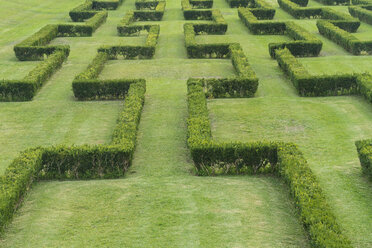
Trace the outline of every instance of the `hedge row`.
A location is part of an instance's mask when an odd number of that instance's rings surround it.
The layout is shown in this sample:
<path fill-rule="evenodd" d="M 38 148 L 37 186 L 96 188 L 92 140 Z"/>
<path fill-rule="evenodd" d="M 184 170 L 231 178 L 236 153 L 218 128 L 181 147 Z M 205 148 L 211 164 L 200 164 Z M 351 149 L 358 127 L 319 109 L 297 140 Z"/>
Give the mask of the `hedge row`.
<path fill-rule="evenodd" d="M 301 96 L 330 96 L 337 95 L 354 94 L 358 93 L 357 75 L 353 74 L 327 75 L 310 75 L 309 73 L 303 66 L 291 53 L 288 49 L 275 50 L 275 56 L 277 60 L 279 65 L 282 69 L 290 78 L 293 84 L 296 88 Z"/>
<path fill-rule="evenodd" d="M 301 5 L 293 0 L 278 0 L 280 7 L 296 18 L 300 19 L 305 18 L 318 18 L 332 20 L 338 20 L 334 22 L 339 23 L 345 27 L 345 29 L 348 25 L 352 25 L 355 30 L 358 28 L 360 24 L 356 19 L 348 15 L 341 12 L 336 11 L 330 8 L 320 7 L 305 7 L 308 5 Z M 356 29 L 355 28 L 356 24 L 357 25 Z"/>
<path fill-rule="evenodd" d="M 93 9 L 102 10 L 102 9 L 113 10 L 117 9 L 121 4 L 122 4 L 123 0 L 101 0 L 94 0 L 93 3 Z"/>
<path fill-rule="evenodd" d="M 198 174 L 203 175 L 225 174 L 260 173 L 274 173 L 283 179 L 289 187 L 295 204 L 299 212 L 301 221 L 308 232 L 313 247 L 351 247 L 350 241 L 344 236 L 340 227 L 326 200 L 326 199 L 317 180 L 297 146 L 293 144 L 274 142 L 236 143 L 217 143 L 212 140 L 210 124 L 205 94 L 201 83 L 194 80 L 188 80 L 188 94 L 187 96 L 189 113 L 187 123 L 188 145 Z"/>
<path fill-rule="evenodd" d="M 98 79 L 99 74 L 100 74 L 104 67 L 104 65 L 111 56 L 104 52 L 99 52 L 87 69 L 75 77 L 72 84 L 74 95 L 78 100 L 92 100 L 105 99 L 103 100 L 112 99 L 124 99 L 131 85 L 137 83 L 143 83 L 145 79 L 126 79 L 106 80 L 102 80 Z"/>
<path fill-rule="evenodd" d="M 157 3 L 155 10 L 146 10 L 128 11 L 120 22 L 117 27 L 118 35 L 121 36 L 139 35 L 140 31 L 145 30 L 149 31 L 149 30 L 153 25 L 133 25 L 134 22 L 139 21 L 159 21 L 162 19 L 165 9 L 165 5 L 166 7 L 165 1 L 160 1 L 158 2 L 154 2 Z"/>
<path fill-rule="evenodd" d="M 350 0 L 315 0 L 318 2 L 324 5 L 350 5 Z"/>
<path fill-rule="evenodd" d="M 35 96 L 38 91 L 47 81 L 62 65 L 68 56 L 68 52 L 64 51 L 56 51 L 48 57 L 43 61 L 38 64 L 33 70 L 31 70 L 27 76 L 20 80 L 6 80 L 0 81 L 0 101 L 30 101 Z"/>
<path fill-rule="evenodd" d="M 253 97 L 258 87 L 258 79 L 255 73 L 252 69 L 240 45 L 238 44 L 231 44 L 229 47 L 229 56 L 231 59 L 236 72 L 237 72 L 237 77 L 231 78 L 195 78 L 188 80 L 200 85 L 204 88 L 206 97 L 211 98 L 249 97 Z"/>
<path fill-rule="evenodd" d="M 371 180 L 372 178 L 372 139 L 368 140 L 363 140 L 355 142 L 355 146 L 356 145 L 359 158 L 362 168 L 364 173 L 370 177 Z"/>
<path fill-rule="evenodd" d="M 196 33 L 194 28 L 194 24 L 189 23 L 185 23 L 187 24 L 184 24 L 184 30 L 185 44 L 187 52 L 189 58 L 227 58 L 229 54 L 229 43 L 203 44 L 198 44 L 195 39 Z"/>
<path fill-rule="evenodd" d="M 357 76 L 357 82 L 359 89 L 360 94 L 366 98 L 366 100 L 372 103 L 372 76 L 368 74 L 362 74 Z"/>
<path fill-rule="evenodd" d="M 37 148 L 24 151 L 10 164 L 2 176 L 0 176 L 0 230 L 3 230 L 12 218 L 24 195 L 30 188 L 34 179 L 83 179 L 106 178 L 117 178 L 124 175 L 125 172 L 130 165 L 133 157 L 138 126 L 144 102 L 145 82 L 141 81 L 131 85 L 124 104 L 124 109 L 118 119 L 117 125 L 114 131 L 112 143 L 108 145 L 90 145 L 68 147 L 62 146 L 47 148 Z"/>
<path fill-rule="evenodd" d="M 348 8 L 349 12 L 352 16 L 357 18 L 360 20 L 372 25 L 372 11 L 368 9 L 364 6 L 349 6 Z"/>
<path fill-rule="evenodd" d="M 211 9 L 213 6 L 213 0 L 182 0 L 181 3 L 182 8 L 183 10 L 200 9 Z"/>
<path fill-rule="evenodd" d="M 210 20 L 214 22 L 212 23 L 195 23 L 193 24 L 195 33 L 198 34 L 202 33 L 213 34 L 224 34 L 227 30 L 228 26 L 219 9 L 214 9 L 210 10 L 185 10 L 183 11 L 185 20 Z"/>
<path fill-rule="evenodd" d="M 81 22 L 92 17 L 98 13 L 103 9 L 113 10 L 115 9 L 122 4 L 122 0 L 101 1 L 97 1 L 87 0 L 82 4 L 76 7 L 69 12 L 70 18 L 75 22 Z"/>
<path fill-rule="evenodd" d="M 102 71 L 106 62 L 110 59 L 117 59 L 119 55 L 126 59 L 141 58 L 152 58 L 155 53 L 155 49 L 159 35 L 160 27 L 159 25 L 152 25 L 149 30 L 149 34 L 147 38 L 144 46 L 103 46 L 98 49 L 98 53 L 86 70 L 76 76 L 72 84 L 75 97 L 80 100 L 112 99 L 123 99 L 126 95 L 130 85 L 145 81 L 142 79 L 129 79 L 101 80 L 97 78 Z"/>
<path fill-rule="evenodd" d="M 91 36 L 94 31 L 102 24 L 106 21 L 107 17 L 107 11 L 102 11 L 95 14 L 94 16 L 87 20 L 85 24 L 63 24 L 47 25 L 45 26 L 37 32 L 18 44 L 14 46 L 14 51 L 17 58 L 22 61 L 26 61 L 43 60 L 45 55 L 49 55 L 53 53 L 57 50 L 61 50 L 68 54 L 69 50 L 69 46 L 64 46 L 60 45 L 54 46 L 49 46 L 48 43 L 57 37 L 76 36 Z"/>
<path fill-rule="evenodd" d="M 149 9 L 150 10 L 155 10 L 155 9 L 159 3 L 159 1 L 147 0 L 136 0 L 135 2 L 135 6 L 137 10 Z"/>
<path fill-rule="evenodd" d="M 355 55 L 366 54 L 372 54 L 372 40 L 368 41 L 361 41 L 357 38 L 348 32 L 340 28 L 332 23 L 328 21 L 322 20 L 317 21 L 317 26 L 320 34 L 321 34 L 333 41 L 344 48 L 346 50 Z"/>
<path fill-rule="evenodd" d="M 266 21 L 266 19 L 272 19 L 275 13 L 275 9 L 274 11 L 269 14 L 264 16 L 260 16 L 257 12 L 252 11 L 252 9 L 246 8 L 241 8 L 241 6 L 238 10 L 238 14 L 243 23 L 247 26 L 251 33 L 260 35 L 269 34 L 284 34 L 286 29 L 285 22 L 271 21 Z"/>
<path fill-rule="evenodd" d="M 229 4 L 231 8 L 240 7 L 247 7 L 249 5 L 250 1 L 251 0 L 226 0 L 228 4 Z"/>
<path fill-rule="evenodd" d="M 322 42 L 316 37 L 298 25 L 293 22 L 285 22 L 285 34 L 294 39 L 294 41 L 277 43 L 269 43 L 269 51 L 271 56 L 274 57 L 276 49 L 281 49 L 286 48 L 290 50 L 293 55 L 298 56 L 318 56 L 322 48 Z"/>
<path fill-rule="evenodd" d="M 114 46 L 103 46 L 97 50 L 107 53 L 111 59 L 116 59 L 119 55 L 127 59 L 142 58 L 149 59 L 153 57 L 155 53 L 155 49 L 158 39 L 160 31 L 160 25 L 146 25 L 141 27 L 149 32 L 146 39 L 145 45 L 139 46 L 141 45 L 130 45 L 122 46 L 124 45 Z"/>

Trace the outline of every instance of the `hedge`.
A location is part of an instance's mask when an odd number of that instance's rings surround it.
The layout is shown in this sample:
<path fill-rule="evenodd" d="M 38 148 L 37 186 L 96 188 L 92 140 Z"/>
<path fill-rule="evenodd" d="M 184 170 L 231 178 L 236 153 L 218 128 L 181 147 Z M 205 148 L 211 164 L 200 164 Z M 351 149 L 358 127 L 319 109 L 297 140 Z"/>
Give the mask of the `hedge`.
<path fill-rule="evenodd" d="M 366 100 L 372 103 L 372 76 L 368 74 L 362 74 L 357 76 L 357 82 L 359 89 L 360 94 L 366 98 Z"/>
<path fill-rule="evenodd" d="M 181 0 L 181 5 L 183 10 L 200 9 L 211 9 L 213 6 L 213 0 Z"/>
<path fill-rule="evenodd" d="M 363 171 L 372 181 L 372 139 L 368 139 L 370 140 L 366 140 L 356 141 L 355 144 L 356 145 L 359 158 Z"/>
<path fill-rule="evenodd" d="M 62 65 L 62 64 L 66 59 L 69 55 L 64 51 L 57 51 L 52 54 L 43 61 L 38 64 L 33 70 L 31 70 L 27 76 L 20 80 L 6 80 L 0 81 L 0 101 L 30 101 L 35 96 L 38 91 L 47 81 Z"/>
<path fill-rule="evenodd" d="M 324 75 L 310 75 L 306 69 L 302 65 L 291 53 L 288 49 L 275 50 L 275 56 L 278 62 L 278 64 L 289 77 L 301 96 L 323 96 L 344 95 L 357 94 L 358 92 L 357 75 L 353 74 Z"/>
<path fill-rule="evenodd" d="M 344 48 L 346 50 L 355 55 L 366 54 L 372 54 L 372 41 L 361 41 L 357 38 L 348 32 L 338 27 L 332 23 L 324 20 L 317 21 L 317 26 L 320 34 L 321 34 L 333 41 Z"/>
<path fill-rule="evenodd" d="M 286 48 L 290 50 L 293 55 L 298 56 L 318 56 L 322 48 L 322 42 L 316 37 L 298 25 L 293 22 L 285 22 L 285 34 L 294 39 L 294 41 L 285 42 L 277 43 L 269 43 L 269 52 L 272 57 L 276 56 L 275 55 L 275 50 L 280 49 Z"/>
<path fill-rule="evenodd" d="M 324 5 L 350 5 L 350 0 L 314 0 Z"/>
<path fill-rule="evenodd" d="M 97 1 L 87 0 L 82 4 L 76 7 L 69 12 L 70 18 L 75 22 L 81 22 L 92 17 L 104 9 L 110 10 L 114 10 L 115 9 L 122 4 L 122 0 L 101 1 Z"/>
<path fill-rule="evenodd" d="M 126 95 L 130 85 L 145 81 L 142 79 L 126 79 L 104 80 L 97 79 L 99 75 L 102 71 L 106 62 L 110 59 L 117 59 L 119 55 L 125 58 L 123 59 L 144 58 L 148 59 L 153 57 L 155 53 L 155 49 L 159 35 L 160 28 L 159 24 L 150 26 L 148 37 L 144 46 L 103 46 L 98 49 L 98 54 L 83 72 L 76 76 L 72 84 L 74 94 L 77 99 L 82 100 L 111 99 L 123 99 Z"/>
<path fill-rule="evenodd" d="M 103 1 L 93 1 L 93 9 L 102 10 L 100 9 L 114 10 L 116 9 L 122 4 L 123 0 L 109 0 L 111 1 L 105 0 L 101 0 Z"/>
<path fill-rule="evenodd" d="M 362 21 L 372 25 L 372 11 L 366 8 L 368 7 L 365 6 L 349 6 L 348 8 L 349 12 L 352 16 L 357 18 Z"/>
<path fill-rule="evenodd" d="M 87 69 L 75 77 L 72 84 L 74 95 L 78 100 L 91 100 L 106 99 L 104 100 L 113 99 L 124 99 L 131 85 L 137 83 L 144 83 L 144 79 L 126 79 L 106 80 L 102 80 L 98 79 L 99 74 L 100 74 L 104 67 L 104 65 L 110 57 L 107 53 L 103 52 L 99 52 Z"/>
<path fill-rule="evenodd" d="M 249 5 L 250 1 L 251 0 L 226 0 L 228 4 L 229 4 L 231 8 L 240 7 L 247 7 Z"/>
<path fill-rule="evenodd" d="M 204 10 L 197 9 L 183 8 L 183 12 L 185 20 L 209 20 L 214 22 L 212 23 L 193 23 L 194 27 L 194 31 L 198 34 L 200 33 L 215 34 L 224 34 L 227 30 L 228 26 L 221 13 L 220 10 L 216 9 Z"/>
<path fill-rule="evenodd" d="M 27 150 L 21 153 L 8 167 L 0 178 L 0 230 L 3 230 L 12 218 L 15 211 L 19 206 L 24 196 L 30 188 L 34 180 L 39 179 L 85 179 L 108 178 L 117 178 L 123 176 L 125 172 L 130 165 L 133 157 L 138 126 L 144 102 L 144 96 L 146 88 L 144 80 L 131 84 L 124 103 L 124 108 L 119 116 L 116 127 L 115 127 L 111 144 L 105 145 L 91 145 L 75 146 L 71 147 L 61 146 L 46 148 L 36 148 Z"/>
<path fill-rule="evenodd" d="M 252 9 L 244 8 L 239 8 L 238 10 L 238 14 L 243 23 L 247 26 L 251 33 L 259 35 L 272 34 L 284 34 L 286 29 L 285 22 L 271 21 L 259 21 L 258 19 L 251 10 Z"/>
<path fill-rule="evenodd" d="M 329 8 L 323 7 L 307 7 L 306 8 L 307 4 L 305 0 L 301 5 L 297 1 L 291 0 L 278 0 L 279 6 L 293 16 L 298 19 L 307 18 L 319 18 L 324 19 L 339 20 L 336 22 L 344 23 L 343 25 L 347 26 L 346 23 L 351 22 L 355 23 L 349 25 L 358 25 L 357 20 L 352 17 L 348 15 L 334 10 Z M 340 0 L 343 1 L 345 0 Z"/>
<path fill-rule="evenodd" d="M 149 30 L 153 25 L 133 25 L 134 22 L 139 21 L 159 21 L 162 19 L 166 5 L 164 1 L 160 1 L 158 2 L 154 2 L 158 4 L 156 4 L 155 10 L 146 10 L 128 11 L 117 26 L 118 35 L 123 36 L 138 35 L 140 31 L 145 30 L 149 31 Z"/>
<path fill-rule="evenodd" d="M 53 53 L 58 50 L 61 50 L 68 54 L 69 50 L 69 46 L 58 45 L 56 46 L 49 46 L 50 41 L 58 37 L 66 37 L 73 36 L 71 37 L 82 36 L 91 36 L 94 31 L 101 25 L 106 21 L 108 15 L 106 11 L 97 12 L 97 13 L 85 22 L 85 24 L 59 24 L 47 25 L 45 26 L 37 32 L 18 44 L 14 46 L 14 51 L 17 58 L 22 61 L 26 61 L 43 60 L 45 55 L 49 55 Z"/>
<path fill-rule="evenodd" d="M 149 25 L 147 26 L 142 26 L 142 28 L 148 30 L 148 35 L 146 39 L 145 45 L 127 45 L 125 46 L 121 45 L 117 46 L 102 46 L 99 51 L 107 53 L 111 59 L 116 59 L 119 55 L 124 57 L 125 59 L 144 58 L 149 59 L 153 57 L 155 53 L 155 49 L 158 39 L 160 31 L 160 25 Z"/>
<path fill-rule="evenodd" d="M 309 233 L 311 243 L 313 247 L 351 247 L 351 243 L 346 236 L 344 236 L 317 180 L 299 149 L 296 145 L 289 143 L 274 142 L 228 143 L 222 143 L 213 141 L 211 135 L 211 130 L 205 94 L 201 83 L 194 80 L 189 80 L 187 100 L 188 104 L 188 117 L 187 124 L 188 144 L 198 175 L 272 173 L 283 179 L 289 188 L 295 204 L 299 212 L 301 222 Z"/>

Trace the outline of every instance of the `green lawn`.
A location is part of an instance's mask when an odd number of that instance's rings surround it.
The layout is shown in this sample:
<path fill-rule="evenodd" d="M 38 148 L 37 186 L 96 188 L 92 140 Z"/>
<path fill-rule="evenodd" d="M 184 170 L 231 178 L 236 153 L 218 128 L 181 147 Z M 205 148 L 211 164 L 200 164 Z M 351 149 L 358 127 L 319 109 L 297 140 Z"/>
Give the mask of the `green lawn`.
<path fill-rule="evenodd" d="M 0 241 L 0 247 L 309 247 L 308 238 L 299 221 L 287 188 L 278 178 L 267 176 L 243 176 L 197 177 L 192 174 L 193 164 L 186 145 L 186 78 L 191 77 L 227 77 L 235 74 L 230 60 L 187 60 L 182 26 L 184 22 L 179 0 L 168 1 L 161 28 L 156 54 L 154 60 L 126 60 L 108 61 L 100 78 L 146 77 L 147 83 L 146 100 L 139 129 L 136 151 L 132 167 L 124 179 L 110 180 L 43 182 L 35 184 Z M 252 36 L 239 20 L 236 9 L 230 9 L 224 0 L 215 0 L 214 8 L 219 8 L 230 26 L 225 36 L 198 36 L 199 42 L 239 42 L 261 82 L 255 98 L 208 100 L 214 139 L 228 141 L 276 140 L 293 141 L 299 145 L 322 186 L 339 222 L 355 247 L 372 247 L 372 200 L 371 183 L 362 175 L 354 144 L 355 140 L 372 136 L 372 106 L 360 97 L 301 98 L 274 60 L 270 58 L 267 46 L 270 42 L 290 39 L 285 36 Z M 74 100 L 71 85 L 74 76 L 83 70 L 96 54 L 96 49 L 103 44 L 143 44 L 144 37 L 116 37 L 116 26 L 127 10 L 134 9 L 134 0 L 126 0 L 117 11 L 110 11 L 108 21 L 90 38 L 57 38 L 53 44 L 70 44 L 71 53 L 66 63 L 41 90 L 32 102 L 16 103 L 0 103 L 0 167 L 1 173 L 20 150 L 38 145 L 104 143 L 109 141 L 118 114 L 122 105 L 121 101 L 78 102 Z M 73 0 L 57 2 L 50 0 L 8 1 L 0 0 L 5 7 L 0 10 L 0 75 L 5 78 L 21 78 L 38 62 L 17 62 L 12 49 L 14 44 L 30 35 L 47 23 L 68 22 L 68 11 L 83 0 Z M 319 58 L 306 58 L 299 60 L 314 74 L 327 73 L 371 71 L 371 58 L 352 56 L 334 43 L 319 35 L 314 20 L 295 21 L 320 38 L 325 45 Z M 276 19 L 294 19 L 277 7 Z M 372 33 L 372 27 L 364 24 L 359 34 Z M 269 0 L 273 6 L 278 6 L 274 0 Z M 313 6 L 319 6 L 317 2 L 310 1 Z"/>

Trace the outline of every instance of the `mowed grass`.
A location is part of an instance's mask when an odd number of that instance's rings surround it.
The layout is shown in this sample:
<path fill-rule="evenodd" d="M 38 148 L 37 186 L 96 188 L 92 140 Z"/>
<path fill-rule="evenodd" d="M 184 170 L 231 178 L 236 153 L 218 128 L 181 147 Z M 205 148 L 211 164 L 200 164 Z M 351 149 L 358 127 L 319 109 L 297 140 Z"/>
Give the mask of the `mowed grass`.
<path fill-rule="evenodd" d="M 186 56 L 182 26 L 184 22 L 179 1 L 167 1 L 167 7 L 161 29 L 156 55 L 153 60 L 135 61 L 109 61 L 100 78 L 143 77 L 147 79 L 146 101 L 139 129 L 137 147 L 132 167 L 125 178 L 116 180 L 41 182 L 35 184 L 0 242 L 2 247 L 308 247 L 307 236 L 297 217 L 286 186 L 277 177 L 261 176 L 198 177 L 192 175 L 193 164 L 186 146 L 186 78 L 191 77 L 229 77 L 235 74 L 229 60 L 189 60 Z M 299 98 L 289 81 L 268 54 L 267 43 L 289 38 L 284 36 L 252 36 L 239 20 L 235 9 L 229 9 L 224 0 L 215 0 L 215 8 L 220 8 L 229 24 L 227 36 L 199 37 L 201 42 L 240 42 L 260 80 L 260 85 L 256 98 L 213 100 L 208 102 L 211 113 L 214 138 L 222 140 L 284 140 L 298 143 L 320 180 L 340 221 L 356 247 L 367 247 L 372 245 L 368 232 L 371 228 L 369 219 L 371 194 L 368 181 L 361 175 L 353 143 L 354 138 L 367 137 L 371 132 L 370 122 L 372 118 L 371 106 L 358 97 L 322 98 Z M 77 102 L 73 99 L 71 84 L 73 77 L 85 68 L 96 53 L 96 48 L 103 44 L 134 44 L 144 42 L 144 37 L 120 38 L 116 36 L 116 25 L 127 10 L 134 9 L 134 0 L 127 0 L 117 11 L 110 11 L 108 21 L 90 38 L 58 38 L 53 43 L 71 44 L 71 54 L 66 65 L 57 73 L 32 102 L 22 103 L 0 103 L 0 116 L 9 122 L 6 129 L 0 129 L 1 139 L 14 143 L 13 147 L 4 146 L 2 153 L 10 159 L 25 147 L 65 143 L 103 143 L 109 141 L 122 101 L 98 102 Z M 49 12 L 58 12 L 61 20 L 68 21 L 67 11 L 81 0 L 61 3 Z M 11 45 L 4 43 L 8 59 L 14 62 L 9 70 L 0 63 L 0 71 L 13 70 L 13 65 L 31 66 L 35 62 L 17 63 L 11 51 Z M 324 51 L 336 55 L 350 57 L 343 49 L 321 38 L 326 43 Z M 292 19 L 289 15 L 278 9 L 277 18 Z M 29 26 L 29 31 L 12 38 L 26 37 L 34 32 Z M 22 76 L 23 71 L 12 71 L 6 75 Z M 45 23 L 52 17 L 42 13 Z M 312 20 L 308 28 L 315 33 Z M 8 164 L 4 159 L 3 168 Z M 47 5 L 53 1 L 43 1 Z"/>

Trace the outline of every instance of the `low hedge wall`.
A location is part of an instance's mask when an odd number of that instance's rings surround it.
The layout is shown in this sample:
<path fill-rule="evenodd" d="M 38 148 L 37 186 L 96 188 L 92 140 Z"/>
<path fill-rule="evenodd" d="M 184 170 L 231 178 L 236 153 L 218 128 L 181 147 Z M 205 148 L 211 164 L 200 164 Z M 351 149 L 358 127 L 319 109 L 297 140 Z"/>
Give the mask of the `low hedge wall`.
<path fill-rule="evenodd" d="M 349 6 L 348 8 L 349 12 L 352 16 L 357 18 L 362 21 L 372 25 L 372 10 L 368 9 L 366 6 Z"/>
<path fill-rule="evenodd" d="M 281 49 L 275 51 L 275 56 L 278 62 L 278 64 L 289 77 L 301 96 L 325 96 L 344 95 L 357 94 L 358 92 L 357 75 L 353 74 L 327 75 L 317 75 L 319 76 L 310 75 L 306 69 L 302 65 L 291 53 L 288 49 Z"/>
<path fill-rule="evenodd" d="M 38 179 L 85 179 L 108 178 L 117 178 L 123 176 L 126 170 L 131 164 L 135 147 L 138 126 L 144 102 L 144 96 L 146 88 L 144 81 L 139 81 L 130 85 L 124 104 L 124 108 L 119 117 L 113 134 L 113 138 L 111 144 L 105 145 L 93 145 L 75 146 L 71 147 L 61 146 L 46 148 L 36 148 L 27 150 L 21 153 L 8 167 L 0 178 L 0 230 L 3 230 L 10 221 L 24 196 L 30 188 L 33 182 Z"/>
<path fill-rule="evenodd" d="M 356 145 L 359 158 L 363 171 L 366 175 L 368 175 L 371 180 L 372 180 L 372 139 L 368 139 L 370 140 L 366 140 L 356 141 L 355 144 Z"/>
<path fill-rule="evenodd" d="M 369 74 L 362 74 L 357 76 L 357 82 L 359 89 L 360 94 L 365 97 L 365 98 L 368 102 L 372 103 L 372 76 Z"/>
<path fill-rule="evenodd" d="M 317 21 L 317 26 L 320 34 L 321 34 L 333 41 L 344 48 L 346 50 L 355 55 L 366 54 L 372 54 L 372 41 L 361 41 L 357 38 L 348 32 L 342 29 L 330 22 L 322 20 Z"/>
<path fill-rule="evenodd" d="M 149 29 L 153 26 L 158 26 L 156 25 L 133 25 L 134 22 L 139 21 L 159 21 L 162 19 L 165 9 L 166 5 L 164 1 L 158 1 L 160 2 L 155 2 L 156 6 L 154 10 L 146 10 L 128 11 L 120 22 L 117 27 L 118 35 L 121 36 L 125 36 L 138 35 L 140 31 L 145 30 L 149 31 Z"/>
<path fill-rule="evenodd" d="M 68 54 L 69 50 L 69 46 L 65 46 L 61 45 L 53 46 L 48 45 L 52 40 L 58 37 L 66 37 L 87 36 L 91 36 L 94 31 L 106 21 L 108 14 L 105 10 L 98 12 L 85 22 L 85 24 L 59 24 L 47 25 L 23 41 L 18 44 L 14 46 L 14 51 L 17 58 L 22 61 L 28 61 L 43 60 L 45 55 L 49 55 L 53 53 L 58 50 L 61 50 Z"/>
<path fill-rule="evenodd" d="M 33 70 L 31 70 L 27 76 L 20 80 L 6 80 L 0 81 L 0 101 L 30 101 L 35 96 L 38 91 L 48 80 L 62 65 L 68 56 L 68 52 L 64 51 L 56 51 L 48 57 L 43 61 L 38 64 Z"/>
<path fill-rule="evenodd" d="M 212 23 L 193 23 L 195 33 L 197 34 L 201 33 L 214 34 L 225 34 L 227 30 L 228 26 L 221 13 L 220 10 L 216 9 L 211 9 L 213 10 L 185 10 L 183 11 L 184 17 L 186 20 L 209 20 L 214 22 Z"/>
<path fill-rule="evenodd" d="M 329 206 L 325 196 L 314 174 L 311 170 L 304 157 L 296 145 L 289 143 L 272 142 L 238 143 L 221 143 L 213 141 L 211 135 L 211 130 L 205 94 L 202 83 L 191 78 L 188 82 L 188 93 L 187 97 L 188 107 L 188 117 L 187 124 L 188 144 L 198 175 L 236 174 L 273 173 L 283 179 L 289 188 L 295 204 L 299 212 L 301 222 L 309 234 L 310 240 L 313 247 L 352 247 L 350 241 L 344 234 Z"/>

